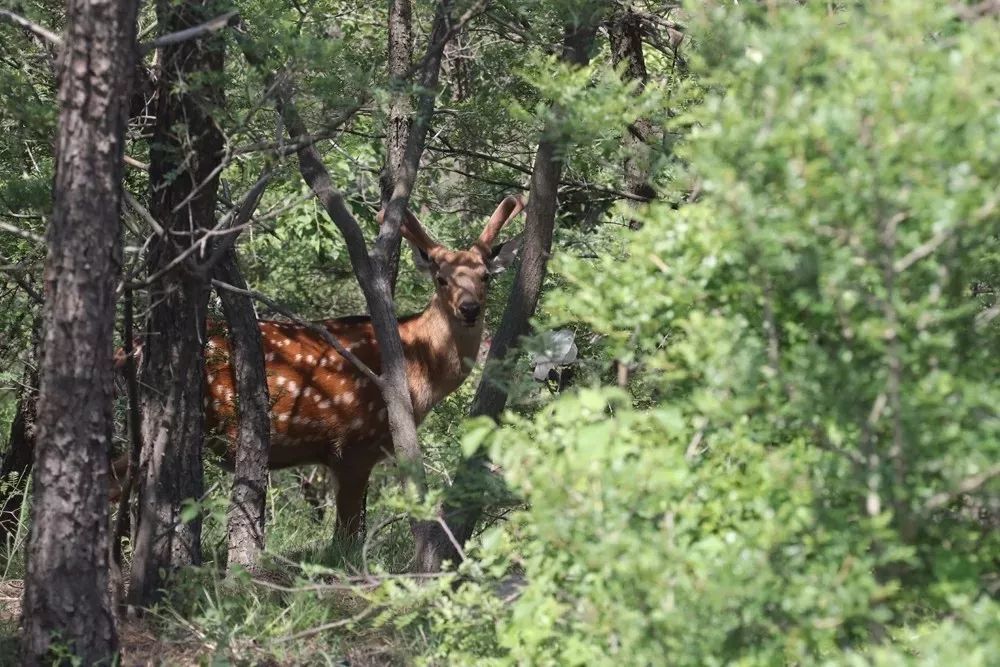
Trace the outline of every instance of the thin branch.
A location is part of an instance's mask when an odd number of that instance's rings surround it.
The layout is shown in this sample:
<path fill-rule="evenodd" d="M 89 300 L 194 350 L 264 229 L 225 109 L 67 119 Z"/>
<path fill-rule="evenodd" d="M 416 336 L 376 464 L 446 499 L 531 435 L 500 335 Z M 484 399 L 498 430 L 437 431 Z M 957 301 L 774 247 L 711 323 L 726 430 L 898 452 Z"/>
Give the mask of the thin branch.
<path fill-rule="evenodd" d="M 361 620 L 375 612 L 377 608 L 376 606 L 371 606 L 366 608 L 357 614 L 348 618 L 325 624 L 297 633 L 276 639 L 273 643 L 283 643 L 312 636 L 318 634 L 334 629 L 347 626 Z"/>
<path fill-rule="evenodd" d="M 435 519 L 445 533 L 454 548 L 463 562 L 468 559 L 462 547 L 445 521 L 442 516 L 438 515 Z"/>
<path fill-rule="evenodd" d="M 942 508 L 961 495 L 973 493 L 977 491 L 989 482 L 1000 475 L 1000 465 L 998 465 L 972 476 L 965 478 L 958 483 L 954 490 L 947 492 L 943 492 L 936 494 L 930 498 L 924 506 L 925 510 L 929 511 Z"/>
<path fill-rule="evenodd" d="M 24 276 L 29 271 L 27 267 L 22 264 L 12 264 L 0 254 L 0 261 L 9 266 L 0 266 L 0 271 L 9 274 L 14 281 L 36 304 L 43 304 L 43 298 Z"/>
<path fill-rule="evenodd" d="M 61 47 L 63 43 L 62 37 L 44 27 L 33 22 L 26 18 L 8 10 L 0 10 L 0 19 L 5 19 L 9 22 L 23 28 L 33 34 L 41 38 L 56 47 Z"/>
<path fill-rule="evenodd" d="M 267 167 L 255 183 L 250 189 L 219 222 L 216 226 L 222 233 L 229 232 L 215 247 L 211 256 L 197 268 L 206 275 L 235 244 L 241 230 L 248 222 L 257 208 L 264 192 L 273 174 L 272 168 Z"/>
<path fill-rule="evenodd" d="M 155 220 L 150 211 L 143 206 L 129 191 L 124 190 L 123 194 L 126 204 L 141 218 L 147 223 L 157 236 L 163 236 L 165 232 L 164 228 Z"/>
<path fill-rule="evenodd" d="M 296 586 L 287 586 L 262 579 L 252 578 L 251 582 L 267 589 L 281 592 L 296 593 L 322 592 L 352 590 L 363 588 L 370 589 L 383 585 L 386 581 L 401 580 L 410 580 L 421 581 L 441 578 L 453 575 L 450 573 L 435 572 L 431 573 L 409 573 L 381 574 L 376 577 L 368 575 L 347 576 L 340 578 L 340 581 Z M 405 518 L 403 515 L 397 518 Z"/>
<path fill-rule="evenodd" d="M 935 234 L 931 239 L 914 249 L 906 255 L 895 262 L 893 268 L 896 273 L 900 273 L 906 270 L 916 263 L 932 254 L 937 249 L 949 238 L 951 234 L 950 230 L 942 230 Z"/>
<path fill-rule="evenodd" d="M 0 221 L 0 231 L 4 231 L 14 235 L 36 243 L 45 244 L 45 239 L 41 236 L 5 222 Z"/>
<path fill-rule="evenodd" d="M 245 290 L 216 279 L 211 279 L 212 286 L 246 296 L 263 303 L 276 312 L 317 334 L 340 354 L 377 385 L 381 387 L 383 380 L 376 374 L 362 361 L 348 349 L 324 327 L 301 318 L 288 308 L 270 298 L 258 292 L 249 289 Z"/>
<path fill-rule="evenodd" d="M 123 156 L 123 160 L 125 164 L 140 170 L 145 171 L 149 171 L 150 165 L 142 162 L 138 160 L 127 155 Z"/>
<path fill-rule="evenodd" d="M 283 157 L 295 154 L 301 149 L 313 146 L 320 141 L 334 137 L 348 121 L 365 108 L 368 100 L 363 100 L 345 110 L 337 117 L 328 123 L 324 129 L 311 135 L 300 135 L 287 140 L 281 140 L 270 142 L 259 142 L 234 148 L 232 152 L 232 156 L 261 151 L 272 151 L 277 155 Z"/>
<path fill-rule="evenodd" d="M 240 19 L 238 10 L 232 10 L 196 26 L 164 35 L 150 42 L 140 46 L 141 53 L 146 53 L 155 49 L 199 38 L 207 34 L 213 33 L 235 23 Z"/>
<path fill-rule="evenodd" d="M 431 145 L 427 147 L 429 151 L 451 155 L 459 155 L 481 159 L 498 164 L 528 175 L 532 174 L 532 169 L 528 166 L 516 163 L 509 160 L 474 150 L 456 148 L 444 141 L 444 147 Z M 590 183 L 583 181 L 574 181 L 562 179 L 559 183 L 563 186 L 604 194 L 620 199 L 624 199 L 647 204 L 651 198 Z M 492 181 L 473 174 L 450 168 L 438 167 L 476 180 L 501 185 L 499 181 Z"/>

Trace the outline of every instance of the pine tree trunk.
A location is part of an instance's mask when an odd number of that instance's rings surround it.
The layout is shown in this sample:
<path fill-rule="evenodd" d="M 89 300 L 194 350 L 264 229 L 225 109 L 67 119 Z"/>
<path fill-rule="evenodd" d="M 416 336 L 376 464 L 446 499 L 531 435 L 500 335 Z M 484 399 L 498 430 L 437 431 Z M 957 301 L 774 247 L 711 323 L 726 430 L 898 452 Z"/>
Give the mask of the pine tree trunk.
<path fill-rule="evenodd" d="M 54 646 L 66 648 L 84 664 L 111 660 L 118 648 L 109 592 L 108 458 L 112 434 L 113 369 L 112 364 L 115 306 L 115 284 L 122 261 L 119 221 L 123 150 L 129 85 L 135 57 L 136 3 L 125 0 L 68 0 L 66 40 L 60 56 L 59 119 L 53 213 L 47 236 L 48 254 L 45 267 L 44 354 L 40 370 L 33 499 L 23 615 L 22 665 L 52 664 Z"/>
<path fill-rule="evenodd" d="M 234 370 L 239 416 L 235 468 L 228 519 L 228 567 L 240 565 L 251 571 L 256 567 L 265 543 L 265 504 L 268 481 L 268 461 L 270 445 L 270 413 L 261 334 L 252 300 L 248 297 L 220 288 L 219 294 L 228 326 L 232 365 Z M 238 266 L 235 251 L 229 250 L 216 268 L 215 277 L 242 290 L 247 287 Z"/>
<path fill-rule="evenodd" d="M 408 84 L 403 78 L 411 65 L 413 46 L 412 23 L 412 8 L 410 0 L 392 0 L 390 4 L 388 39 L 388 72 L 393 91 L 387 120 L 386 141 L 386 161 L 381 182 L 382 206 L 387 206 L 391 197 L 397 175 L 401 170 L 410 133 L 412 108 Z"/>
<path fill-rule="evenodd" d="M 143 446 L 140 468 L 139 515 L 129 594 L 129 604 L 148 605 L 157 599 L 163 573 L 201 561 L 201 517 L 180 519 L 184 503 L 201 500 L 203 493 L 202 447 L 204 436 L 204 362 L 205 318 L 209 289 L 204 278 L 180 265 L 150 286 L 151 309 L 144 348 L 141 391 Z M 217 34 L 164 47 L 161 52 L 157 116 L 150 157 L 151 213 L 168 232 L 151 247 L 151 273 L 163 269 L 200 236 L 197 230 L 213 228 L 223 137 L 211 116 L 223 97 L 217 81 L 205 80 L 204 74 L 223 71 L 224 41 Z M 162 0 L 157 3 L 158 23 L 163 34 L 189 28 L 218 15 L 220 8 L 211 0 L 190 0 L 178 3 Z"/>

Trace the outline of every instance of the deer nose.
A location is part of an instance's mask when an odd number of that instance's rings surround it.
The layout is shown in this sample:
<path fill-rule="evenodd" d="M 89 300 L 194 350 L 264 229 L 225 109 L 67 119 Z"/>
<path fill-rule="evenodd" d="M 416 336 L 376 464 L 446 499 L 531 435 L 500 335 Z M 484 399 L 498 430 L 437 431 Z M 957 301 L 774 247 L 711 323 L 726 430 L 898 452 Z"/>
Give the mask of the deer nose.
<path fill-rule="evenodd" d="M 458 309 L 462 316 L 471 321 L 476 319 L 479 315 L 481 311 L 481 307 L 479 303 L 475 302 L 464 302 L 459 305 Z"/>

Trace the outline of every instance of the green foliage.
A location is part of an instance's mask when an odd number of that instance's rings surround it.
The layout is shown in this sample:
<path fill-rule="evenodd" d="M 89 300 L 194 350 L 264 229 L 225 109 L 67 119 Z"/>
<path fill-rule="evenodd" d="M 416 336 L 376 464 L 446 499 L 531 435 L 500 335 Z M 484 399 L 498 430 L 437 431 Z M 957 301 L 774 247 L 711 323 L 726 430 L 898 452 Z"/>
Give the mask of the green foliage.
<path fill-rule="evenodd" d="M 831 13 L 824 7 L 705 9 L 696 66 L 705 99 L 676 125 L 696 128 L 681 148 L 700 202 L 678 209 L 654 205 L 642 216 L 646 224 L 622 252 L 613 243 L 602 260 L 565 257 L 555 265 L 562 288 L 547 297 L 546 320 L 603 334 L 597 358 L 632 361 L 637 369 L 628 390 L 595 388 L 564 396 L 533 416 L 509 415 L 499 432 L 473 426 L 466 437 L 469 450 L 485 437 L 507 480 L 527 506 L 481 539 L 465 585 L 429 611 L 431 627 L 451 627 L 428 647 L 428 661 L 500 664 L 936 664 L 993 664 L 1000 658 L 995 595 L 995 466 L 1000 454 L 996 360 L 1000 339 L 996 316 L 998 121 L 1000 34 L 994 21 L 958 22 L 946 8 L 902 0 Z M 497 608 L 495 589 L 514 579 L 524 584 L 506 605 Z"/>
<path fill-rule="evenodd" d="M 435 501 L 462 457 L 485 448 L 501 471 L 506 488 L 481 488 L 506 514 L 467 545 L 467 561 L 441 577 L 403 577 L 412 544 L 406 517 L 430 515 L 380 467 L 369 495 L 369 540 L 363 545 L 330 545 L 334 517 L 308 505 L 295 476 L 275 474 L 268 500 L 268 557 L 261 572 L 222 579 L 229 478 L 211 467 L 206 497 L 187 510 L 205 513 L 206 566 L 174 575 L 169 600 L 155 610 L 157 633 L 169 641 L 195 642 L 201 659 L 222 662 L 373 662 L 554 665 L 997 664 L 1000 660 L 996 520 L 1000 424 L 998 387 L 1000 251 L 997 175 L 1000 171 L 1000 31 L 995 18 L 961 21 L 947 4 L 900 0 L 877 3 L 709 3 L 689 9 L 683 62 L 646 44 L 651 80 L 639 96 L 613 72 L 604 46 L 587 68 L 571 69 L 556 60 L 564 25 L 604 6 L 585 0 L 496 2 L 474 38 L 475 65 L 446 71 L 413 207 L 434 236 L 454 248 L 470 242 L 501 195 L 525 183 L 542 129 L 559 142 L 564 162 L 560 227 L 536 329 L 573 328 L 580 351 L 575 388 L 557 396 L 531 381 L 524 354 L 503 365 L 510 410 L 502 422 L 463 421 L 479 372 L 429 416 L 420 433 Z M 269 68 L 285 67 L 296 84 L 296 99 L 310 129 L 320 133 L 365 90 L 375 89 L 373 107 L 316 146 L 369 236 L 373 234 L 388 87 L 384 72 L 386 7 L 326 0 L 309 5 L 263 0 L 240 7 L 267 67 L 228 58 L 224 127 L 237 156 L 223 174 L 227 192 L 244 192 L 268 162 L 279 167 L 240 251 L 250 283 L 312 317 L 357 313 L 364 309 L 339 235 L 302 186 L 293 162 L 268 153 L 275 127 L 261 94 Z M 0 65 L 0 93 L 35 100 L 0 114 L 0 217 L 43 234 L 51 172 L 52 82 L 38 60 L 19 69 Z M 644 208 L 612 207 L 603 194 L 620 188 L 625 126 L 641 115 L 665 130 L 651 160 L 660 201 Z M 0 312 L 0 325 L 20 342 L 0 351 L 6 361 L 25 348 L 31 308 L 17 291 Z M 401 313 L 422 308 L 431 288 L 405 258 L 396 302 Z M 27 240 L 2 236 L 3 256 L 38 268 L 39 253 Z M 495 328 L 512 283 L 510 273 L 494 283 L 488 317 Z M 434 3 L 416 2 L 418 45 L 426 36 Z M 129 189 L 142 193 L 146 175 L 129 172 Z M 129 153 L 141 161 L 148 145 L 133 137 Z M 0 380 L 12 384 L 21 369 L 9 363 Z M 12 396 L 0 398 L 0 425 L 10 411 Z M 620 387 L 612 363 L 631 369 Z"/>

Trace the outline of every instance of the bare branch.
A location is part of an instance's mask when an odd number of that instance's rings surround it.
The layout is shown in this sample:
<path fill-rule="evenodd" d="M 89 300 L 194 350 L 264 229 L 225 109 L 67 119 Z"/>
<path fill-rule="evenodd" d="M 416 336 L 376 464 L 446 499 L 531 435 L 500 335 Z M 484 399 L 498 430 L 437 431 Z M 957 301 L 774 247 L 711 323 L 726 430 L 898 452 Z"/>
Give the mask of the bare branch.
<path fill-rule="evenodd" d="M 196 26 L 161 36 L 150 42 L 140 46 L 140 52 L 146 53 L 154 49 L 183 42 L 201 37 L 207 34 L 213 33 L 238 22 L 240 13 L 236 10 L 232 10 Z"/>
<path fill-rule="evenodd" d="M 986 484 L 1000 475 L 1000 464 L 974 475 L 967 477 L 960 481 L 952 491 L 938 493 L 931 497 L 927 502 L 924 507 L 927 511 L 938 509 L 945 506 L 953 500 L 962 495 L 973 493 L 977 491 Z"/>
<path fill-rule="evenodd" d="M 895 262 L 893 268 L 896 273 L 900 273 L 906 270 L 916 263 L 932 254 L 938 248 L 949 238 L 951 234 L 950 230 L 943 230 L 936 233 L 931 239 L 914 249 L 906 255 Z"/>
<path fill-rule="evenodd" d="M 150 165 L 142 162 L 130 156 L 126 155 L 122 157 L 125 164 L 140 170 L 145 171 L 149 171 Z"/>
<path fill-rule="evenodd" d="M 123 193 L 126 204 L 131 208 L 147 223 L 157 236 L 161 236 L 165 233 L 163 227 L 159 224 L 148 210 L 128 191 L 124 189 Z"/>
<path fill-rule="evenodd" d="M 300 632 L 273 640 L 277 643 L 283 643 L 312 636 L 334 629 L 346 626 L 361 620 L 375 612 L 379 608 L 373 605 L 365 608 L 360 612 L 348 618 L 325 624 Z"/>
<path fill-rule="evenodd" d="M 260 293 L 249 289 L 245 290 L 216 279 L 211 279 L 213 286 L 246 296 L 263 303 L 276 312 L 317 334 L 340 354 L 377 385 L 381 387 L 383 383 L 380 377 L 371 370 L 368 366 L 349 350 L 327 329 L 319 324 L 302 319 L 287 307 Z"/>
<path fill-rule="evenodd" d="M 216 225 L 219 231 L 230 232 L 214 247 L 211 257 L 197 268 L 206 275 L 235 244 L 241 230 L 250 219 L 260 202 L 263 194 L 273 174 L 272 168 L 267 167 L 252 187 Z"/>
<path fill-rule="evenodd" d="M 31 300 L 38 304 L 43 303 L 43 298 L 25 277 L 28 272 L 28 268 L 22 264 L 13 264 L 2 255 L 0 255 L 0 261 L 7 266 L 0 266 L 0 271 L 7 273 L 22 290 L 24 290 Z"/>
<path fill-rule="evenodd" d="M 0 19 L 5 19 L 9 22 L 23 28 L 33 34 L 39 37 L 57 47 L 61 47 L 63 43 L 62 37 L 46 28 L 31 21 L 26 18 L 7 10 L 0 9 Z"/>
<path fill-rule="evenodd" d="M 45 243 L 45 239 L 41 236 L 11 224 L 1 221 L 0 222 L 0 231 L 4 231 L 14 235 L 36 243 L 43 244 Z"/>

